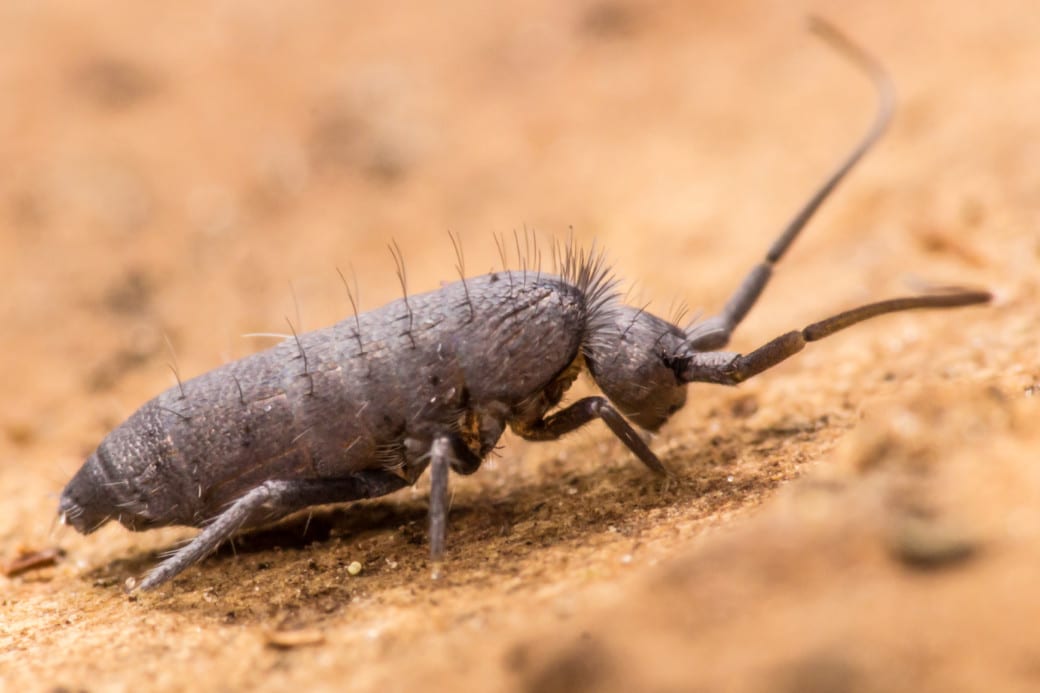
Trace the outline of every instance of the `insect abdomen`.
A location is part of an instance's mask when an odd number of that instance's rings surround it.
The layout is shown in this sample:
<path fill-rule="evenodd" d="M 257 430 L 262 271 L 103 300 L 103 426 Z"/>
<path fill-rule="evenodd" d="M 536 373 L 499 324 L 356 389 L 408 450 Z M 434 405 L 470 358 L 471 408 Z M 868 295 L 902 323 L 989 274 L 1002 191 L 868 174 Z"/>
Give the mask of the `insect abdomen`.
<path fill-rule="evenodd" d="M 200 525 L 244 493 L 267 480 L 338 477 L 365 469 L 408 465 L 407 440 L 426 440 L 437 431 L 456 430 L 468 411 L 493 405 L 506 413 L 546 386 L 577 357 L 589 315 L 581 290 L 559 277 L 499 273 L 450 284 L 437 291 L 409 297 L 326 328 L 309 332 L 170 388 L 146 404 L 107 436 L 63 493 L 62 510 L 81 532 L 103 523 L 106 514 L 133 529 L 173 524 Z"/>

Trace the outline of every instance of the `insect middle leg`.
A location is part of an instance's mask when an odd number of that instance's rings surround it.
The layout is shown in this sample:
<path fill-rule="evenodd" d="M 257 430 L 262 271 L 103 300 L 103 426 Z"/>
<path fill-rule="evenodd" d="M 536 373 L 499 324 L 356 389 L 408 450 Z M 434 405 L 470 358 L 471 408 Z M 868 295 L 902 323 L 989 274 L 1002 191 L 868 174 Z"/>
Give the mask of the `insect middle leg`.
<path fill-rule="evenodd" d="M 555 440 L 597 418 L 602 419 L 616 436 L 649 468 L 656 473 L 663 475 L 670 474 L 667 469 L 650 449 L 639 435 L 624 418 L 603 396 L 591 396 L 582 399 L 547 417 L 521 426 L 514 426 L 514 431 L 524 439 L 535 441 Z"/>
<path fill-rule="evenodd" d="M 269 480 L 244 494 L 219 515 L 198 535 L 151 571 L 140 584 L 139 589 L 149 590 L 167 581 L 212 552 L 241 529 L 270 522 L 307 507 L 326 503 L 341 502 L 381 496 L 397 490 L 408 483 L 399 476 L 382 470 L 366 470 L 346 477 L 325 479 L 283 480 Z"/>

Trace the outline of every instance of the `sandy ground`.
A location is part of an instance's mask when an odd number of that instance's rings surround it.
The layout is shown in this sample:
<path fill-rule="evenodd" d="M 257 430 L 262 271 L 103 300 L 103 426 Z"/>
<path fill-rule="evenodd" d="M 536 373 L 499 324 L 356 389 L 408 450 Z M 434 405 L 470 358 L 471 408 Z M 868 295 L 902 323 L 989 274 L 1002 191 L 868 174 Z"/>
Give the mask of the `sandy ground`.
<path fill-rule="evenodd" d="M 0 3 L 0 152 L 6 174 L 0 177 L 0 495 L 0 560 L 61 546 L 58 564 L 0 579 L 0 690 L 322 689 L 386 690 L 737 690 L 760 691 L 1033 690 L 1040 685 L 1040 437 L 1040 307 L 1040 17 L 1032 0 L 847 3 L 664 2 L 291 4 L 14 2 Z M 873 108 L 870 86 L 803 30 L 809 11 L 830 17 L 884 59 L 900 89 L 900 112 L 888 136 L 814 222 L 734 341 L 740 351 L 849 306 L 938 284 L 984 285 L 999 296 L 991 307 L 887 317 L 827 340 L 738 389 L 692 387 L 689 403 L 651 443 L 679 479 L 666 484 L 648 474 L 599 423 L 553 444 L 526 444 L 509 435 L 500 456 L 473 477 L 454 480 L 448 571 L 441 582 L 430 581 L 425 534 L 426 485 L 366 504 L 328 508 L 248 536 L 157 591 L 130 600 L 121 587 L 193 530 L 133 534 L 112 525 L 89 537 L 52 530 L 59 490 L 106 432 L 173 380 L 168 362 L 189 377 L 269 344 L 240 334 L 285 330 L 285 315 L 307 330 L 335 322 L 350 311 L 335 268 L 357 272 L 363 309 L 399 295 L 387 244 L 394 238 L 404 251 L 410 291 L 428 290 L 455 276 L 448 229 L 461 235 L 471 275 L 501 265 L 491 236 L 524 229 L 604 247 L 637 300 L 666 315 L 681 303 L 711 311 L 719 306 L 789 215 L 863 130 Z"/>

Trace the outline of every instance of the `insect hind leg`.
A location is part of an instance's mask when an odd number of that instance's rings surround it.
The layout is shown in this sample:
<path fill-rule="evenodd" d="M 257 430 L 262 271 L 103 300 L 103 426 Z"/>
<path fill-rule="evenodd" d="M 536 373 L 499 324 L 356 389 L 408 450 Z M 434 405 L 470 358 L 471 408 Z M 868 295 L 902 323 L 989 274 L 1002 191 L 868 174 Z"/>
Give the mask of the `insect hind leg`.
<path fill-rule="evenodd" d="M 269 480 L 251 490 L 235 501 L 194 538 L 153 569 L 138 586 L 142 590 L 150 590 L 166 582 L 216 550 L 218 546 L 242 529 L 274 521 L 303 508 L 326 503 L 343 502 L 385 495 L 406 485 L 407 481 L 386 471 L 370 470 L 342 478 L 297 480 Z"/>

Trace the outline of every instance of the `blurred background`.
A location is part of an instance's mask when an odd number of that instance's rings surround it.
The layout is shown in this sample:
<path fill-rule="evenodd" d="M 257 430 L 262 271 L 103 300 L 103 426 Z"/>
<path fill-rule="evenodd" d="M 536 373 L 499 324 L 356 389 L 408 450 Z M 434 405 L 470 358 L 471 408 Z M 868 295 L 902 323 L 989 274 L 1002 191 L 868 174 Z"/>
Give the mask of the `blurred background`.
<path fill-rule="evenodd" d="M 300 621 L 343 643 L 368 642 L 368 680 L 386 683 L 403 663 L 364 638 L 393 603 L 393 641 L 450 653 L 469 650 L 476 632 L 497 653 L 485 667 L 489 682 L 560 682 L 511 648 L 530 611 L 581 613 L 608 593 L 632 544 L 615 530 L 622 517 L 654 529 L 646 566 L 703 539 L 705 527 L 738 523 L 807 463 L 822 459 L 857 421 L 863 398 L 898 395 L 911 382 L 982 382 L 1017 397 L 1037 383 L 1036 270 L 1040 247 L 1040 14 L 1029 0 L 878 2 L 686 2 L 610 0 L 504 3 L 183 2 L 171 4 L 7 0 L 0 5 L 0 229 L 0 468 L 0 542 L 7 555 L 48 542 L 57 492 L 103 435 L 154 394 L 174 384 L 171 362 L 185 379 L 271 344 L 248 333 L 318 328 L 350 315 L 337 269 L 357 276 L 362 311 L 377 307 L 401 294 L 386 244 L 401 245 L 412 293 L 456 279 L 449 230 L 461 236 L 469 275 L 502 266 L 492 235 L 532 230 L 547 244 L 568 235 L 604 249 L 635 302 L 667 316 L 679 303 L 710 312 L 718 308 L 788 218 L 867 127 L 875 107 L 871 84 L 805 29 L 810 12 L 826 17 L 882 59 L 897 85 L 900 106 L 893 129 L 799 240 L 733 346 L 742 350 L 851 305 L 936 284 L 983 285 L 1001 295 L 994 310 L 892 319 L 822 345 L 741 393 L 702 390 L 657 442 L 667 463 L 685 469 L 714 436 L 730 452 L 709 478 L 746 480 L 716 504 L 699 504 L 700 486 L 642 509 L 627 483 L 649 484 L 636 469 L 605 482 L 595 474 L 606 454 L 619 469 L 635 466 L 600 429 L 578 435 L 581 463 L 566 442 L 533 450 L 511 438 L 488 479 L 460 484 L 462 508 L 489 496 L 511 504 L 510 527 L 554 492 L 567 464 L 618 509 L 565 539 L 587 547 L 581 577 L 532 550 L 509 560 L 526 576 L 505 602 L 496 576 L 459 569 L 456 601 L 388 573 L 361 593 L 379 606 Z M 136 536 L 108 527 L 104 545 L 66 536 L 77 560 L 39 583 L 8 580 L 11 648 L 69 685 L 90 674 L 113 686 L 130 681 L 76 648 L 63 669 L 56 664 L 57 630 L 108 633 L 124 618 L 125 597 L 96 588 L 82 573 L 137 550 L 154 552 L 191 533 Z M 219 686 L 257 684 L 249 668 L 272 654 L 253 640 L 268 623 L 259 607 L 249 626 L 235 630 L 176 601 L 144 609 L 153 630 L 181 643 L 150 646 L 180 649 Z M 229 638 L 251 653 L 239 669 L 199 653 Z M 742 456 L 743 445 L 777 429 L 796 433 Z M 467 552 L 498 554 L 498 540 L 470 536 Z M 61 624 L 58 614 L 78 610 L 104 623 Z M 217 566 L 179 597 L 191 601 L 224 567 Z M 284 680 L 321 681 L 287 662 Z M 556 609 L 556 592 L 572 590 L 575 601 Z M 477 513 L 459 526 L 487 529 Z M 443 599 L 431 628 L 429 599 Z"/>

